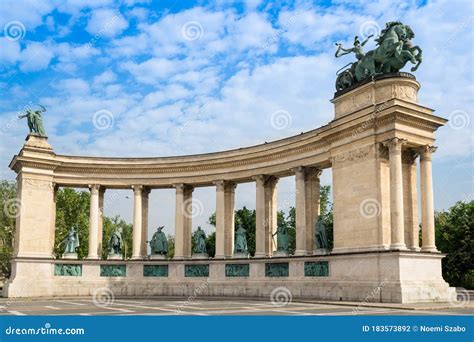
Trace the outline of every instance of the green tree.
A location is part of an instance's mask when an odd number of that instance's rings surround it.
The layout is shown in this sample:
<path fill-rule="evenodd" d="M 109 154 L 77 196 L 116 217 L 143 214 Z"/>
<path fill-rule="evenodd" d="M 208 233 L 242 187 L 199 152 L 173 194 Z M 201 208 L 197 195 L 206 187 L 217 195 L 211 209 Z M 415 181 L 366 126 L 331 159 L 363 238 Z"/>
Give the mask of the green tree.
<path fill-rule="evenodd" d="M 16 197 L 16 183 L 8 181 L 0 181 L 0 199 L 1 203 L 0 220 L 0 278 L 5 277 L 9 277 L 11 270 L 10 261 L 13 251 L 16 218 L 19 206 Z"/>
<path fill-rule="evenodd" d="M 459 201 L 447 211 L 437 212 L 435 215 L 435 223 L 436 243 L 439 250 L 448 255 L 442 260 L 443 270 L 443 278 L 452 286 L 463 287 L 469 289 L 474 289 L 474 201 L 467 203 Z"/>
<path fill-rule="evenodd" d="M 90 196 L 89 192 L 83 191 L 77 191 L 71 188 L 64 188 L 57 191 L 56 204 L 56 223 L 55 240 L 53 252 L 56 258 L 60 258 L 64 252 L 65 244 L 60 242 L 63 241 L 71 227 L 74 227 L 78 232 L 80 245 L 77 250 L 79 259 L 87 258 L 88 250 L 89 222 Z"/>
<path fill-rule="evenodd" d="M 175 251 L 175 240 L 174 236 L 170 235 L 167 235 L 168 248 L 168 252 L 167 257 L 172 259 L 174 257 Z"/>
<path fill-rule="evenodd" d="M 133 225 L 126 222 L 119 216 L 116 216 L 113 218 L 104 217 L 103 224 L 102 254 L 102 258 L 106 259 L 109 253 L 108 244 L 110 237 L 117 228 L 121 233 L 123 241 L 123 246 L 122 253 L 125 259 L 129 259 L 132 255 L 133 250 L 132 246 L 133 242 Z"/>

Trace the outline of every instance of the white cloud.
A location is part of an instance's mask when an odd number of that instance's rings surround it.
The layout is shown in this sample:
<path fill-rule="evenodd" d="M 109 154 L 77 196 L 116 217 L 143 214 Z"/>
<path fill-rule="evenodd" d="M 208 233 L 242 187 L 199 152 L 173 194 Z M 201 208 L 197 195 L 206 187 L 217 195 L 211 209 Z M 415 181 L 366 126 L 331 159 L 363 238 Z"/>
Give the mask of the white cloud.
<path fill-rule="evenodd" d="M 0 60 L 2 63 L 11 64 L 15 64 L 20 57 L 20 45 L 18 41 L 11 41 L 4 37 L 0 37 L 0 44 L 1 48 L 0 53 Z"/>
<path fill-rule="evenodd" d="M 94 85 L 101 85 L 110 83 L 114 82 L 117 78 L 117 76 L 114 72 L 110 70 L 107 70 L 105 71 L 99 75 L 95 76 L 93 80 Z"/>
<path fill-rule="evenodd" d="M 128 23 L 123 17 L 120 12 L 109 9 L 97 9 L 92 11 L 91 17 L 86 27 L 86 30 L 93 35 L 99 36 L 109 37 L 113 37 L 119 34 L 128 27 Z"/>
<path fill-rule="evenodd" d="M 83 95 L 88 93 L 89 91 L 89 87 L 87 82 L 81 79 L 77 78 L 73 78 L 69 79 L 65 79 L 58 82 L 54 85 L 55 88 L 60 91 L 64 92 L 68 94 L 77 95 Z"/>
<path fill-rule="evenodd" d="M 20 70 L 24 72 L 41 70 L 47 68 L 49 64 L 54 56 L 54 53 L 52 52 L 50 47 L 38 42 L 29 42 L 26 47 L 21 53 L 20 62 Z"/>

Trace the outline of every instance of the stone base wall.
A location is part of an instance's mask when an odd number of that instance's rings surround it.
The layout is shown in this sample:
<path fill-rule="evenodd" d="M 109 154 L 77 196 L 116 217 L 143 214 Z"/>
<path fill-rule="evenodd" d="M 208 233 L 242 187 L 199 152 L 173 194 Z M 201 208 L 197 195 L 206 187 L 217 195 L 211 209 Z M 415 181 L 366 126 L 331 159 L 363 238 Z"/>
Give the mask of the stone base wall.
<path fill-rule="evenodd" d="M 268 298 L 281 292 L 291 293 L 292 298 L 302 298 L 319 300 L 380 302 L 395 303 L 440 302 L 455 300 L 455 289 L 450 287 L 441 277 L 441 260 L 443 256 L 439 254 L 403 252 L 375 252 L 354 254 L 282 258 L 161 261 L 114 261 L 17 259 L 13 261 L 13 275 L 5 285 L 3 296 L 8 297 L 44 297 L 93 296 L 100 288 L 106 288 L 113 292 L 115 296 L 208 296 L 257 297 Z M 55 275 L 64 270 L 64 265 L 75 265 L 75 275 Z M 242 266 L 237 267 L 240 273 L 230 273 L 229 264 Z M 72 267 L 66 266 L 66 272 L 71 273 Z M 150 265 L 162 265 L 157 267 L 150 271 Z M 145 264 L 149 269 L 144 272 Z M 276 289 L 282 287 L 287 289 Z"/>

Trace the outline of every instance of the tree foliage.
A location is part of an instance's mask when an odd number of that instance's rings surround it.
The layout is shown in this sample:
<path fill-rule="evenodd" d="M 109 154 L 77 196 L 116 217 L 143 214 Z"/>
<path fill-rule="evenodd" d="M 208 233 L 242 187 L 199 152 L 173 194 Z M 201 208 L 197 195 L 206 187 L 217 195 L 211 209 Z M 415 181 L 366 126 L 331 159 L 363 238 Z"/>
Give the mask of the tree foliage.
<path fill-rule="evenodd" d="M 17 202 L 15 202 L 16 196 L 16 182 L 2 181 L 0 183 L 0 199 L 1 203 L 0 220 L 0 279 L 3 276 L 8 277 L 11 271 L 10 264 L 10 260 L 13 250 L 16 217 L 18 213 L 18 209 Z"/>
<path fill-rule="evenodd" d="M 436 243 L 439 250 L 448 255 L 442 260 L 443 268 L 443 278 L 452 286 L 456 286 L 470 289 L 474 289 L 474 201 L 467 203 L 459 201 L 447 211 L 437 212 L 435 215 L 435 221 Z"/>

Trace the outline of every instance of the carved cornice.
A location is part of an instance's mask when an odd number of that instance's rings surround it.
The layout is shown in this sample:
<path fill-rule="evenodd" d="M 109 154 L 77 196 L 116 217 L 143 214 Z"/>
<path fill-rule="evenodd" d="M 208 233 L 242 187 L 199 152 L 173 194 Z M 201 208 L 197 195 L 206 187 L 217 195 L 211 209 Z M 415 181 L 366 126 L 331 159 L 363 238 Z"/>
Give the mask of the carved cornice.
<path fill-rule="evenodd" d="M 360 162 L 368 159 L 375 156 L 375 146 L 375 144 L 368 145 L 348 151 L 336 154 L 331 156 L 331 160 L 333 167 L 337 167 Z"/>

